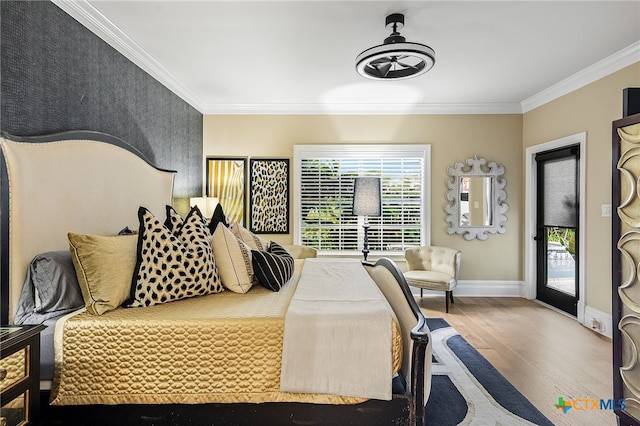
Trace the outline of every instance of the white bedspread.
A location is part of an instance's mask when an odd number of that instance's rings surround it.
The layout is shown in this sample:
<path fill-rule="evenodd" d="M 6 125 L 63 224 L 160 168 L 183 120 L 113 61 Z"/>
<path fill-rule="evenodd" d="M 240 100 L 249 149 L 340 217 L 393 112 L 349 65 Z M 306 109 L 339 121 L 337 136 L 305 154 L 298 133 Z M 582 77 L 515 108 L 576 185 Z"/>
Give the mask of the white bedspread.
<path fill-rule="evenodd" d="M 284 335 L 280 389 L 287 392 L 326 393 L 386 400 L 391 400 L 392 358 L 392 324 L 393 312 L 383 295 L 357 259 L 317 259 L 306 259 L 299 283 L 285 317 Z"/>

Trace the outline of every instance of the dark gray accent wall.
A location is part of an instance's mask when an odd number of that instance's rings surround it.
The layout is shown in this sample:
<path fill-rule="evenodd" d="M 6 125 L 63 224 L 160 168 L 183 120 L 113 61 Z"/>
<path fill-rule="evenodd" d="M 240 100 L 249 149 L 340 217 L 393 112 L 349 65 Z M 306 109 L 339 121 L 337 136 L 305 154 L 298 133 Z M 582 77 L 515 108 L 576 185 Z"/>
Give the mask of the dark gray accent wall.
<path fill-rule="evenodd" d="M 2 1 L 0 7 L 0 129 L 14 135 L 31 136 L 70 130 L 90 130 L 104 132 L 119 137 L 136 147 L 156 166 L 177 171 L 174 192 L 175 197 L 201 196 L 202 192 L 202 114 L 52 3 L 48 1 Z"/>

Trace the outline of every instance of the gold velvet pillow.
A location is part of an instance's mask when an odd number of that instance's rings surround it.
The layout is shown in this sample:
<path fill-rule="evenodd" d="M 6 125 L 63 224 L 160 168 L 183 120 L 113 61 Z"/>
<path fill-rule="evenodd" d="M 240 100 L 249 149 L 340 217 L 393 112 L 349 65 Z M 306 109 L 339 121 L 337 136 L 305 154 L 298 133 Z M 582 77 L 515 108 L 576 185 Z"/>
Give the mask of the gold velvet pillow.
<path fill-rule="evenodd" d="M 121 305 L 130 296 L 131 280 L 136 263 L 137 235 L 109 236 L 99 236 L 68 233 L 71 255 L 87 310 L 93 314 L 100 315 Z"/>

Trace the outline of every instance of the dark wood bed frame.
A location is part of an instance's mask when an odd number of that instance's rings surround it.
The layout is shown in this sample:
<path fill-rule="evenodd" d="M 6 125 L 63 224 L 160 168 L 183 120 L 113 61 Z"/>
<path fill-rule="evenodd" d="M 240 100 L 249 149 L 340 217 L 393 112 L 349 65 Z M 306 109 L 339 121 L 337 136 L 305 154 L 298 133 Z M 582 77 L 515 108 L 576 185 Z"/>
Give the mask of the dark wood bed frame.
<path fill-rule="evenodd" d="M 326 405 L 295 403 L 275 403 L 253 404 L 242 403 L 222 404 L 172 405 L 112 406 L 81 406 L 53 407 L 45 405 L 46 401 L 41 401 L 41 412 L 42 426 L 60 425 L 85 426 L 142 425 L 165 426 L 209 426 L 213 425 L 230 426 L 271 426 L 294 425 L 325 426 L 348 425 L 378 426 L 401 425 L 408 425 L 410 416 L 409 401 L 402 396 L 395 396 L 391 401 L 383 401 L 371 400 L 354 406 L 348 405 Z"/>
<path fill-rule="evenodd" d="M 412 345 L 410 384 L 406 384 L 399 374 L 394 381 L 392 401 L 370 400 L 356 405 L 333 405 L 301 403 L 265 403 L 133 405 L 99 405 L 49 406 L 49 390 L 40 390 L 40 425 L 223 425 L 424 425 L 424 408 L 425 358 L 430 336 L 425 320 L 398 266 L 391 260 L 384 258 L 375 263 L 366 263 L 365 266 L 383 266 L 393 275 L 416 319 L 416 324 L 411 331 Z M 8 323 L 9 295 L 8 273 L 9 263 L 9 196 L 7 172 L 4 156 L 0 150 L 0 275 L 3 281 L 0 289 L 2 322 Z M 4 134 L 2 136 L 15 141 L 38 143 L 69 139 L 92 139 L 115 144 L 136 154 L 150 164 L 137 150 L 117 138 L 96 132 L 67 132 L 62 134 L 34 137 L 16 137 Z"/>

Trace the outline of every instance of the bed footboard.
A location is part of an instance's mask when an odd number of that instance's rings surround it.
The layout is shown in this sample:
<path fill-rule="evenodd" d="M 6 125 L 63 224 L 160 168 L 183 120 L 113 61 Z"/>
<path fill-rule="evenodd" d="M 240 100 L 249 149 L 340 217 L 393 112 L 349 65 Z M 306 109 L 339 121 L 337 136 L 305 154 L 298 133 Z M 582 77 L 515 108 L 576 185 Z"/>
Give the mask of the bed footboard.
<path fill-rule="evenodd" d="M 404 359 L 401 371 L 410 383 L 410 387 L 407 391 L 407 395 L 411 403 L 411 414 L 410 425 L 424 425 L 424 409 L 431 387 L 431 360 L 432 346 L 429 330 L 424 316 L 420 310 L 401 271 L 395 262 L 386 258 L 381 258 L 375 263 L 365 263 L 365 266 L 391 305 L 400 323 L 403 333 Z"/>
<path fill-rule="evenodd" d="M 412 362 L 411 386 L 411 394 L 412 404 L 415 409 L 415 425 L 424 425 L 424 409 L 429 392 L 425 390 L 425 386 L 430 386 L 430 376 L 428 380 L 424 374 L 430 373 L 430 369 L 425 369 L 425 362 L 430 364 L 431 359 L 430 332 L 426 324 L 424 317 L 421 320 L 411 332 L 411 337 L 413 341 Z M 429 356 L 427 359 L 427 352 Z"/>
<path fill-rule="evenodd" d="M 244 403 L 217 404 L 116 405 L 52 406 L 48 405 L 49 391 L 41 391 L 41 419 L 40 426 L 97 426 L 130 425 L 178 426 L 182 425 L 199 426 L 221 425 L 230 426 L 268 426 L 301 425 L 318 426 L 359 425 L 382 426 L 395 425 L 402 426 L 411 424 L 412 402 L 407 394 L 394 394 L 391 401 L 371 400 L 356 405 L 337 405 L 281 402 L 256 404 Z"/>

